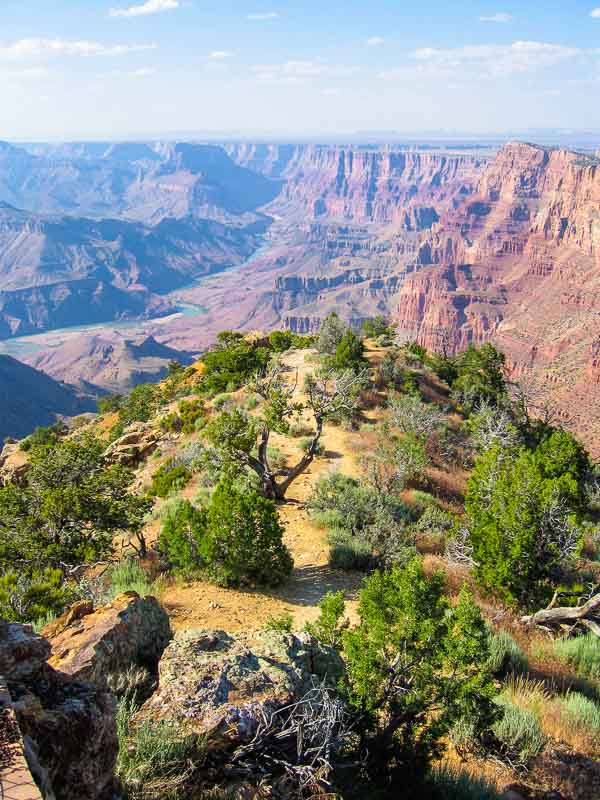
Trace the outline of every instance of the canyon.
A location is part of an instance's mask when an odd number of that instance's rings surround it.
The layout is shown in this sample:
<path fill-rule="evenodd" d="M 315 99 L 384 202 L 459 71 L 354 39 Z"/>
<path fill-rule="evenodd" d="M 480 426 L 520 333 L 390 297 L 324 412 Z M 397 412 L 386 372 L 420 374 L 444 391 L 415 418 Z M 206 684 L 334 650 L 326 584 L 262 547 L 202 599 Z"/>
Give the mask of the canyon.
<path fill-rule="evenodd" d="M 506 353 L 511 376 L 527 382 L 563 423 L 574 427 L 593 449 L 600 430 L 592 409 L 600 391 L 600 328 L 597 305 L 600 276 L 600 161 L 593 154 L 512 142 L 496 150 L 246 143 L 222 144 L 144 144 L 2 147 L 0 155 L 0 331 L 1 338 L 43 332 L 23 358 L 57 378 L 81 385 L 102 368 L 92 339 L 99 332 L 83 331 L 76 346 L 70 341 L 43 347 L 48 330 L 105 321 L 102 337 L 118 337 L 119 320 L 134 320 L 131 335 L 139 342 L 152 335 L 162 345 L 189 353 L 205 349 L 223 327 L 249 330 L 285 327 L 298 332 L 314 332 L 333 309 L 356 327 L 366 318 L 383 313 L 395 322 L 400 340 L 415 339 L 428 347 L 453 352 L 491 339 Z M 72 357 L 73 347 L 90 358 Z"/>

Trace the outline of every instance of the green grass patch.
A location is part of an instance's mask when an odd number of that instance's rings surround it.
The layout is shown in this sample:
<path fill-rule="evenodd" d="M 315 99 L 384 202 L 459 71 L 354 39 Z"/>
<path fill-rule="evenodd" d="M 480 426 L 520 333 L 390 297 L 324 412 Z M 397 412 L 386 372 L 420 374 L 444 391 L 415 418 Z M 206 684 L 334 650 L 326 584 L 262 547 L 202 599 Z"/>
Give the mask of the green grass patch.
<path fill-rule="evenodd" d="M 427 785 L 428 792 L 426 796 L 432 800 L 500 800 L 500 796 L 493 785 L 482 778 L 472 776 L 462 770 L 448 766 L 442 766 L 433 770 L 428 778 Z"/>
<path fill-rule="evenodd" d="M 558 660 L 571 666 L 579 676 L 600 680 L 600 640 L 591 633 L 576 638 L 556 640 L 553 645 L 553 652 Z"/>
<path fill-rule="evenodd" d="M 107 574 L 109 585 L 109 595 L 111 599 L 125 592 L 135 591 L 142 597 L 150 595 L 156 596 L 160 594 L 160 586 L 155 582 L 150 581 L 148 577 L 138 562 L 132 559 L 127 559 L 110 568 Z"/>
<path fill-rule="evenodd" d="M 514 638 L 506 631 L 502 630 L 492 634 L 489 641 L 490 645 L 489 665 L 493 673 L 497 675 L 503 675 L 509 673 L 527 672 L 528 666 L 527 657 Z"/>
<path fill-rule="evenodd" d="M 517 761 L 522 764 L 526 764 L 541 753 L 546 743 L 547 738 L 542 729 L 536 714 L 532 711 L 521 708 L 513 704 L 504 694 L 497 698 L 497 702 L 501 705 L 504 712 L 502 718 L 493 725 L 493 732 L 501 744 L 505 755 L 512 761 Z"/>

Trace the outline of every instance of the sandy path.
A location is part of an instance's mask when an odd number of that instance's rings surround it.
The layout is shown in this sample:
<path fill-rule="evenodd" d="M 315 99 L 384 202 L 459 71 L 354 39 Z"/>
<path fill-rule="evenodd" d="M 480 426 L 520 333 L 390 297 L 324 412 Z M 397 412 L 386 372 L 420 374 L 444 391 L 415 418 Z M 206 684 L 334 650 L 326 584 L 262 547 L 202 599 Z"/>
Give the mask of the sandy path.
<path fill-rule="evenodd" d="M 293 616 L 295 630 L 319 615 L 317 604 L 327 591 L 344 590 L 348 602 L 348 614 L 354 617 L 356 593 L 362 582 L 363 574 L 330 569 L 328 562 L 329 548 L 326 541 L 326 531 L 315 526 L 309 518 L 305 504 L 317 479 L 323 474 L 341 468 L 344 473 L 358 477 L 360 473 L 359 463 L 361 434 L 349 432 L 339 427 L 326 426 L 323 438 L 326 456 L 315 460 L 308 470 L 292 485 L 286 502 L 280 506 L 280 518 L 285 530 L 285 542 L 292 554 L 295 566 L 292 576 L 282 587 L 272 590 L 261 589 L 245 591 L 221 588 L 204 581 L 181 583 L 169 587 L 162 597 L 175 629 L 196 627 L 219 628 L 232 632 L 263 627 L 268 618 L 288 612 Z M 286 358 L 286 364 L 298 372 L 300 387 L 306 373 L 314 369 L 314 365 L 305 363 L 303 351 L 296 351 Z M 273 443 L 294 459 L 298 454 L 297 443 L 290 438 L 273 436 Z M 367 416 L 374 417 L 376 412 L 367 412 Z M 194 494 L 190 489 L 186 494 Z"/>

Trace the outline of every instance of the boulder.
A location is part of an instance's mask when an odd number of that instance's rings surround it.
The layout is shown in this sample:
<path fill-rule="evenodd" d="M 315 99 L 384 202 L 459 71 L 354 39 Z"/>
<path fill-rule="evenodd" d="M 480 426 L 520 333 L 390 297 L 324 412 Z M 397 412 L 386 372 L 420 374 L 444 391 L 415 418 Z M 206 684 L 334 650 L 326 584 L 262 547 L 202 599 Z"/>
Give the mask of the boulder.
<path fill-rule="evenodd" d="M 44 800 L 112 800 L 118 787 L 114 772 L 118 748 L 115 715 L 115 698 L 108 691 L 77 681 L 52 669 L 44 660 L 50 652 L 50 645 L 29 626 L 0 622 L 0 703 L 0 712 L 3 721 L 13 722 L 8 763 L 0 763 L 0 782 L 3 796 L 16 796 L 5 790 L 15 790 L 15 781 L 22 796 L 36 798 L 36 786 L 41 787 Z"/>
<path fill-rule="evenodd" d="M 153 597 L 142 598 L 135 592 L 125 592 L 111 602 L 94 610 L 87 603 L 78 603 L 57 620 L 45 627 L 41 633 L 49 639 L 52 652 L 49 661 L 50 666 L 72 677 L 105 687 L 110 678 L 124 673 L 133 667 L 143 667 L 155 673 L 159 660 L 172 635 L 168 615 L 159 602 Z"/>
<path fill-rule="evenodd" d="M 105 459 L 110 463 L 116 463 L 126 466 L 136 466 L 146 460 L 154 451 L 157 447 L 161 437 L 159 433 L 149 425 L 142 423 L 136 423 L 129 428 L 123 436 L 112 442 L 105 452 Z"/>
<path fill-rule="evenodd" d="M 19 442 L 7 442 L 0 453 L 0 486 L 6 486 L 12 483 L 22 487 L 26 484 L 27 476 L 31 466 L 26 453 L 21 450 Z"/>
<path fill-rule="evenodd" d="M 33 635 L 30 626 L 12 624 L 0 619 L 0 674 L 14 681 L 24 680 L 32 676 L 39 675 L 51 653 L 51 648 L 48 642 L 40 636 Z"/>
<path fill-rule="evenodd" d="M 285 707 L 305 694 L 317 680 L 328 680 L 335 683 L 342 674 L 343 666 L 338 654 L 307 635 L 296 636 L 272 631 L 240 634 L 234 637 L 223 631 L 197 631 L 179 631 L 164 652 L 159 665 L 159 688 L 138 713 L 138 719 L 164 719 L 206 738 L 210 749 L 218 752 L 221 759 L 233 748 L 251 739 L 264 715 Z"/>

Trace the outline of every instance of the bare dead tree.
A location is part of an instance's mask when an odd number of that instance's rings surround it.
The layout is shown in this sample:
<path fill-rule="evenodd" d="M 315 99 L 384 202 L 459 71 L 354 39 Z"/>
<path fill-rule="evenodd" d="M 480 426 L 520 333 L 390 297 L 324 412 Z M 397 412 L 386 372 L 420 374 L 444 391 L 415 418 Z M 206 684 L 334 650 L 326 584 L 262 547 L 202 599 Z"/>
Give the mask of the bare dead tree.
<path fill-rule="evenodd" d="M 466 526 L 461 526 L 454 536 L 450 538 L 446 544 L 445 553 L 446 558 L 451 562 L 458 564 L 463 564 L 471 567 L 476 565 L 473 555 L 474 550 L 470 538 L 470 532 Z"/>
<path fill-rule="evenodd" d="M 532 372 L 528 372 L 516 381 L 507 381 L 510 397 L 514 404 L 517 413 L 523 422 L 529 423 L 535 420 L 541 421 L 544 425 L 568 428 L 574 424 L 575 418 L 569 413 L 560 413 L 558 409 L 548 396 L 548 391 Z"/>

